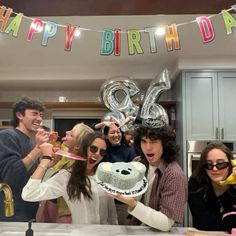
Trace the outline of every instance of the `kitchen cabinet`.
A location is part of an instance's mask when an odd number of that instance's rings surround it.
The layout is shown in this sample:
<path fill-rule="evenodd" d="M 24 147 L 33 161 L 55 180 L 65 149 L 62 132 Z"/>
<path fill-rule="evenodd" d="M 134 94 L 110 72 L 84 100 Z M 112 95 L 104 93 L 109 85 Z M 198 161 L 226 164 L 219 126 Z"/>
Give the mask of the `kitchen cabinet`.
<path fill-rule="evenodd" d="M 186 95 L 186 132 L 187 140 L 236 140 L 236 113 L 234 107 L 236 99 L 236 72 L 187 72 L 182 75 L 184 75 Z"/>

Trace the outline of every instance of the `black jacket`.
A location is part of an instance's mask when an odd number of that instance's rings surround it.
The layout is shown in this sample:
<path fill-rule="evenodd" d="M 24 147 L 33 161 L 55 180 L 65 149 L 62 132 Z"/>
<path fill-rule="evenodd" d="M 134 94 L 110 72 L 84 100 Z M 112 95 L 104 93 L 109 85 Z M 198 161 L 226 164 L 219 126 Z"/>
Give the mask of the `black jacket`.
<path fill-rule="evenodd" d="M 208 189 L 203 189 L 194 178 L 190 178 L 188 185 L 189 191 L 188 202 L 193 219 L 193 227 L 194 227 L 200 230 L 219 231 L 230 231 L 232 227 L 236 227 L 236 220 L 233 219 L 234 225 L 227 225 L 226 221 L 222 222 L 222 216 L 224 213 L 232 211 L 232 210 L 236 204 L 236 185 L 231 185 L 229 189 L 220 196 L 218 198 L 215 194 L 212 185 L 209 186 Z M 234 219 L 236 215 L 233 215 Z"/>

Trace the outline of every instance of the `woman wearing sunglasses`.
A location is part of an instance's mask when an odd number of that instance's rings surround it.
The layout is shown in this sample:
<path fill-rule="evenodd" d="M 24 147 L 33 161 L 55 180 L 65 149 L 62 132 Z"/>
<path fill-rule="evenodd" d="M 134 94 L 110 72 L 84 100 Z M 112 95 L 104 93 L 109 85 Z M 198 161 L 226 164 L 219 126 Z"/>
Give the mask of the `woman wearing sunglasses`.
<path fill-rule="evenodd" d="M 72 223 L 89 224 L 116 224 L 117 219 L 115 207 L 114 203 L 97 184 L 94 176 L 97 166 L 103 159 L 106 149 L 106 142 L 100 134 L 95 133 L 91 133 L 84 136 L 77 154 L 87 159 L 84 161 L 75 161 L 70 169 L 63 169 L 43 183 L 41 181 L 51 161 L 50 159 L 42 159 L 38 167 L 31 177 L 27 184 L 24 188 L 22 194 L 22 198 L 26 201 L 40 201 L 50 199 L 54 199 L 60 197 L 64 198 L 70 210 L 72 218 Z M 48 143 L 40 146 L 50 157 L 52 153 L 52 145 Z"/>
<path fill-rule="evenodd" d="M 236 167 L 232 167 L 231 160 L 233 157 L 231 151 L 227 147 L 220 143 L 211 143 L 202 151 L 199 164 L 197 168 L 193 173 L 189 180 L 189 194 L 188 201 L 193 221 L 193 226 L 200 230 L 221 231 L 231 231 L 232 227 L 236 227 L 236 185 L 221 185 L 219 181 L 225 180 L 232 172 L 236 177 Z"/>
<path fill-rule="evenodd" d="M 137 156 L 135 150 L 128 145 L 125 141 L 124 136 L 118 124 L 112 121 L 104 121 L 94 126 L 96 127 L 94 128 L 103 128 L 103 133 L 106 139 L 107 147 L 107 151 L 104 160 L 105 161 L 113 163 L 118 162 L 130 162 Z M 127 225 L 129 221 L 128 221 L 127 217 L 128 217 L 127 205 L 119 201 L 115 201 L 118 218 L 118 224 L 121 225 Z"/>

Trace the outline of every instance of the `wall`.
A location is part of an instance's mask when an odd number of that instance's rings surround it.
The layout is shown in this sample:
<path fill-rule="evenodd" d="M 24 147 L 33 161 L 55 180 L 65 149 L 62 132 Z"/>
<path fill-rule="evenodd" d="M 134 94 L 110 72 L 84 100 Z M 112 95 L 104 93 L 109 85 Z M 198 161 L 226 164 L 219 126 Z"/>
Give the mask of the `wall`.
<path fill-rule="evenodd" d="M 59 96 L 65 96 L 69 102 L 100 102 L 99 91 L 99 87 L 98 90 L 88 91 L 64 90 L 49 90 L 45 89 L 33 90 L 25 90 L 21 89 L 17 90 L 0 90 L 0 102 L 9 101 L 16 101 L 23 96 L 28 96 L 41 101 L 47 101 L 54 102 L 52 101 L 58 102 Z M 104 108 L 98 109 L 91 109 L 69 108 L 64 109 L 62 108 L 60 109 L 47 109 L 44 115 L 44 120 L 43 124 L 48 127 L 53 128 L 53 117 L 63 118 L 61 117 L 68 118 L 101 118 L 108 110 Z M 0 106 L 0 123 L 5 120 L 11 120 L 12 114 L 12 109 L 2 109 Z M 172 91 L 170 90 L 161 95 L 159 101 L 169 101 L 173 100 L 172 97 Z"/>
<path fill-rule="evenodd" d="M 70 90 L 62 90 L 64 89 L 58 90 L 52 90 L 42 89 L 38 90 L 34 88 L 35 89 L 29 90 L 20 90 L 22 89 L 14 90 L 9 90 L 11 89 L 5 90 L 0 90 L 0 101 L 15 101 L 19 99 L 20 97 L 25 96 L 34 97 L 32 98 L 38 99 L 42 101 L 58 101 L 59 96 L 63 96 L 67 97 L 68 101 L 98 101 L 99 93 L 99 91 L 92 91 L 86 90 L 86 91 Z M 56 88 L 56 83 L 55 86 Z"/>

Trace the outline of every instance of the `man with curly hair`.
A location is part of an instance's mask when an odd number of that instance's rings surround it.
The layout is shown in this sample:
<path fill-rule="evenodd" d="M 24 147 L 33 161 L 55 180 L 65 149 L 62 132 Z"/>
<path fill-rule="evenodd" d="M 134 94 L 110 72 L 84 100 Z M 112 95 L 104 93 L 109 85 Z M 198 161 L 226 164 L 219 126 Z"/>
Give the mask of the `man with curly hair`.
<path fill-rule="evenodd" d="M 140 199 L 119 195 L 114 196 L 116 199 L 128 205 L 128 211 L 132 216 L 130 224 L 145 224 L 162 231 L 169 231 L 174 224 L 175 223 L 182 223 L 184 215 L 184 207 L 187 200 L 187 179 L 182 170 L 176 161 L 179 153 L 179 148 L 176 143 L 176 136 L 170 127 L 166 126 L 158 128 L 143 125 L 135 129 L 134 136 L 134 143 L 136 147 L 140 152 L 141 156 L 141 162 L 147 167 L 146 175 L 149 185 L 147 190 L 144 195 Z"/>

